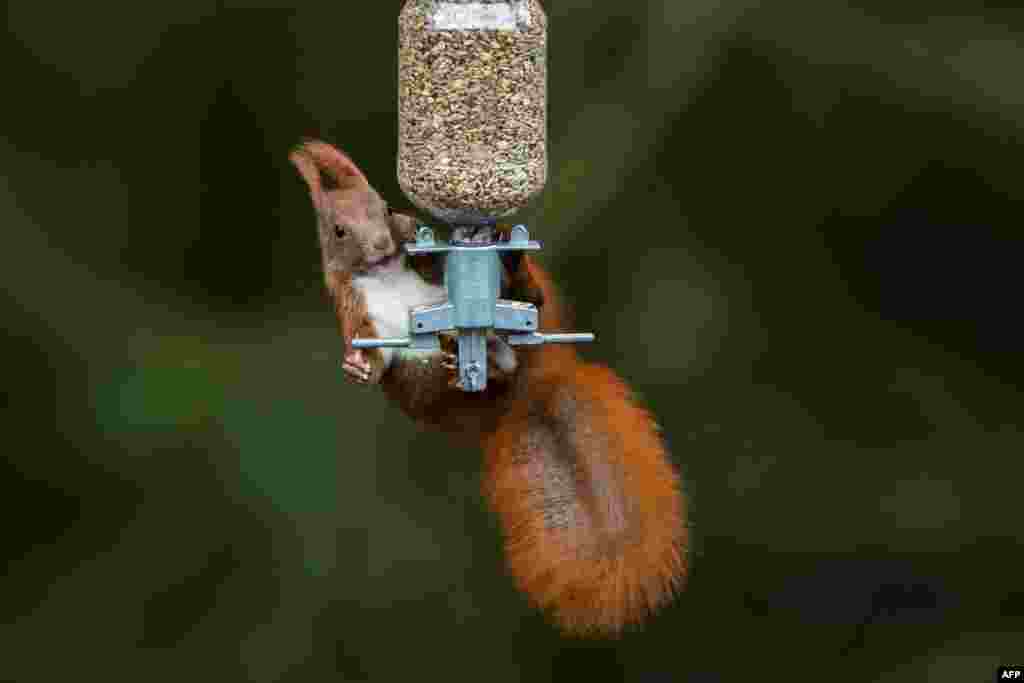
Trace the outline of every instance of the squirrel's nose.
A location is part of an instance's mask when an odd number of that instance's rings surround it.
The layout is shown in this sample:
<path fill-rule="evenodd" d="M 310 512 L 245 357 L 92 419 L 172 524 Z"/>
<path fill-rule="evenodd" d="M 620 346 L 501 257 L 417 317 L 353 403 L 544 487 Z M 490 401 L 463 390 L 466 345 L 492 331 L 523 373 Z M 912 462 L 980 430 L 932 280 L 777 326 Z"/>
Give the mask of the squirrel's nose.
<path fill-rule="evenodd" d="M 386 234 L 382 234 L 376 238 L 373 245 L 376 250 L 382 252 L 389 251 L 391 247 L 391 240 L 390 235 Z"/>

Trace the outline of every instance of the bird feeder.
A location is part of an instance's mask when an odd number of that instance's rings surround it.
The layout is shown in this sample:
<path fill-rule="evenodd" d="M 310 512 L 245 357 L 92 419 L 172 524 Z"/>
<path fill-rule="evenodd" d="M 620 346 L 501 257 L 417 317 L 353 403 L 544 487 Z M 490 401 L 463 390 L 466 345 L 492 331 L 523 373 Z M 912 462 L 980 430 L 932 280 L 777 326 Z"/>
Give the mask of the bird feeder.
<path fill-rule="evenodd" d="M 410 254 L 436 253 L 445 259 L 446 303 L 411 310 L 410 338 L 355 340 L 355 348 L 402 347 L 423 350 L 438 349 L 440 333 L 455 331 L 458 337 L 459 386 L 466 391 L 483 391 L 487 383 L 487 336 L 498 333 L 511 345 L 589 342 L 593 334 L 542 334 L 538 329 L 538 310 L 534 305 L 500 299 L 501 252 L 539 250 L 525 226 L 515 226 L 509 240 L 497 242 L 494 228 L 497 221 L 515 214 L 543 191 L 547 177 L 547 18 L 539 0 L 481 1 L 407 0 L 399 15 L 398 78 L 399 137 L 397 170 L 400 187 L 416 206 L 452 227 L 452 242 L 436 240 L 432 228 L 420 226 L 415 244 L 405 245 Z"/>

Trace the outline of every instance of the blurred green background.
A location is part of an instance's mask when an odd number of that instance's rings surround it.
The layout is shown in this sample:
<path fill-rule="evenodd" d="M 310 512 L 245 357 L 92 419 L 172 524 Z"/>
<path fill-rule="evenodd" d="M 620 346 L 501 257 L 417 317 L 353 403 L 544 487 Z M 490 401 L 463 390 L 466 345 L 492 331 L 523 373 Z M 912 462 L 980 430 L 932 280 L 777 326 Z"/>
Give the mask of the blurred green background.
<path fill-rule="evenodd" d="M 293 8 L 226 2 L 7 4 L 0 54 L 6 94 L 0 107 L 0 190 L 6 414 L 0 490 L 4 521 L 0 680 L 271 681 L 532 680 L 724 681 L 755 673 L 767 680 L 984 681 L 1003 663 L 1024 660 L 1020 327 L 1024 15 L 1015 3 L 719 0 L 550 3 L 550 183 L 542 201 L 525 216 L 547 248 L 541 254 L 577 307 L 578 329 L 597 331 L 599 341 L 583 353 L 627 376 L 660 418 L 687 482 L 694 534 L 689 589 L 660 619 L 614 643 L 565 640 L 529 609 L 503 572 L 499 529 L 479 497 L 479 454 L 416 428 L 377 392 L 342 383 L 338 335 L 322 289 L 311 205 L 285 154 L 302 135 L 324 136 L 345 148 L 396 206 L 409 207 L 395 180 L 396 2 L 297 3 Z"/>

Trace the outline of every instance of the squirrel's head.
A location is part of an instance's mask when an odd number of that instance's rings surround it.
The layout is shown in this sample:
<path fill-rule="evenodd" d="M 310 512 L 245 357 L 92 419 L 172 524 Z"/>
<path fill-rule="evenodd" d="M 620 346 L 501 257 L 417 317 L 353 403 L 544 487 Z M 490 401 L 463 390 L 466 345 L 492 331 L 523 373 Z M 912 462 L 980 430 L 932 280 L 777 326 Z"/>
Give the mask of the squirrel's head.
<path fill-rule="evenodd" d="M 318 217 L 318 230 L 325 273 L 370 274 L 384 273 L 401 268 L 402 252 L 396 236 L 404 232 L 405 222 L 413 219 L 393 213 L 387 204 L 370 185 L 361 170 L 341 151 L 329 144 L 310 140 L 291 151 L 290 159 L 308 186 Z"/>

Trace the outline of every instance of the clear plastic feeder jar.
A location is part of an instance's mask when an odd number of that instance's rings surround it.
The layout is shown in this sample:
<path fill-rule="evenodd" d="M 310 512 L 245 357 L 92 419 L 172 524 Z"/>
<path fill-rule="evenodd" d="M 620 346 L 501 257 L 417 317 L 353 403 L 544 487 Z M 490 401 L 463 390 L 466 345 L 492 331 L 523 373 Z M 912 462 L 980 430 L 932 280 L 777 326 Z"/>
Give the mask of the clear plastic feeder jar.
<path fill-rule="evenodd" d="M 399 16 L 399 138 L 397 171 L 400 186 L 414 204 L 448 224 L 487 224 L 514 214 L 543 190 L 547 176 L 547 19 L 539 0 L 477 1 L 407 0 Z"/>

